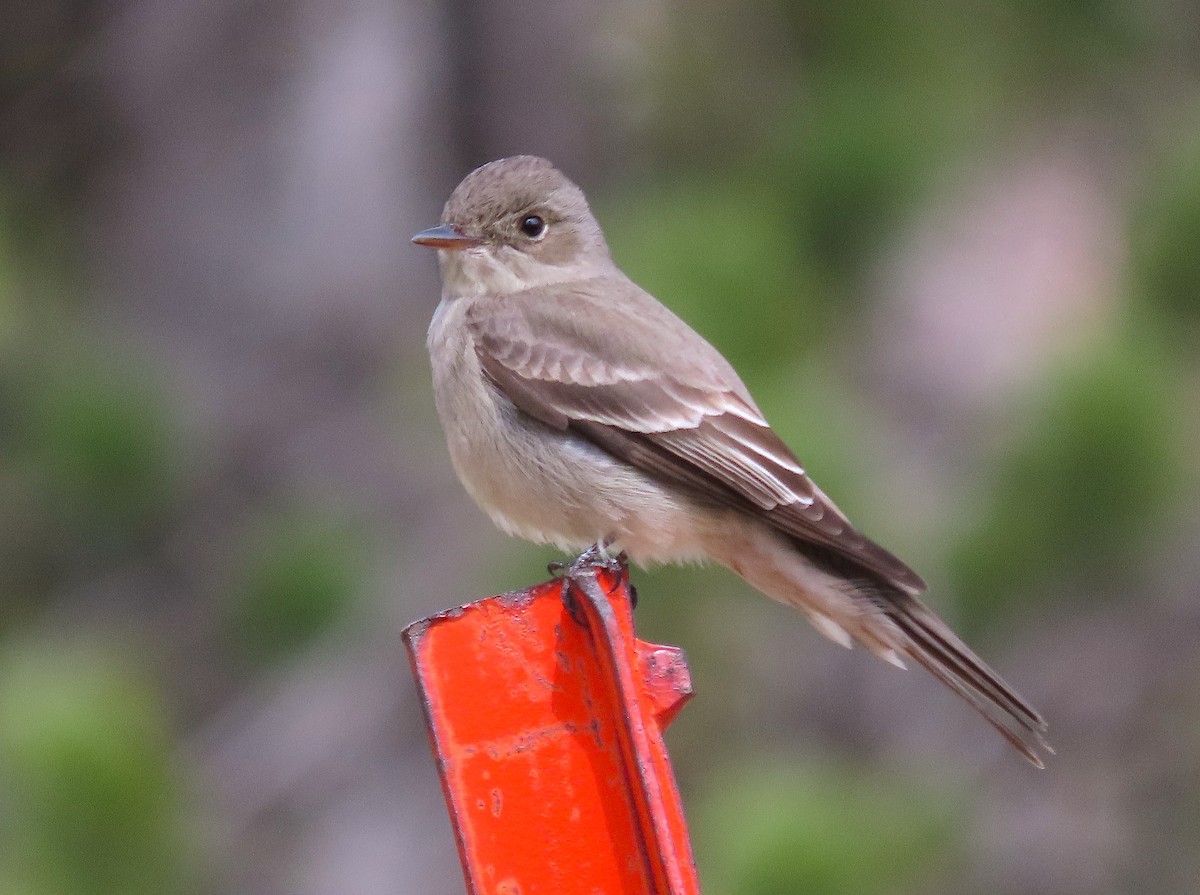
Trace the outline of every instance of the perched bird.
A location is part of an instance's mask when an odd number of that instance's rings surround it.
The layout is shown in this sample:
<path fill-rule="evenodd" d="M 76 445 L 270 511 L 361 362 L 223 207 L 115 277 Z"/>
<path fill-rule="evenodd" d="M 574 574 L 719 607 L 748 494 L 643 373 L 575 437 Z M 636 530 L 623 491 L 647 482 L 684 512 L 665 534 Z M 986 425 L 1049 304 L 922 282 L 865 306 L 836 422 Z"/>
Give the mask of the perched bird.
<path fill-rule="evenodd" d="M 811 479 L 790 449 L 771 428 L 734 369 L 714 347 L 617 268 L 582 191 L 544 159 L 519 155 L 486 164 L 469 174 L 449 196 L 439 225 L 413 236 L 413 243 L 437 249 L 444 291 L 427 335 L 435 398 L 454 467 L 471 496 L 502 530 L 575 552 L 597 543 L 606 551 L 623 550 L 638 565 L 708 558 L 728 567 L 766 595 L 802 611 L 823 634 L 848 648 L 854 641 L 903 669 L 905 657 L 918 662 L 973 706 L 1031 762 L 1040 767 L 1046 726 L 1041 716 L 917 599 L 926 584 L 904 562 L 860 533 Z"/>

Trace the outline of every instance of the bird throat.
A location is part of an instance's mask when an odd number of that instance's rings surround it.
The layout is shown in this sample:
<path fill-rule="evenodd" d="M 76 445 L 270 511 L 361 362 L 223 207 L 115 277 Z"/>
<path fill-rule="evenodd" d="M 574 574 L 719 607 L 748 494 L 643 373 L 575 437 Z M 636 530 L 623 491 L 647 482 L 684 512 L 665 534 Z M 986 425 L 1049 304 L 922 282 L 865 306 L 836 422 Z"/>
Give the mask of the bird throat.
<path fill-rule="evenodd" d="M 586 264 L 547 264 L 523 252 L 507 246 L 485 245 L 461 250 L 438 250 L 445 296 L 452 297 L 517 292 L 580 279 L 589 275 Z"/>

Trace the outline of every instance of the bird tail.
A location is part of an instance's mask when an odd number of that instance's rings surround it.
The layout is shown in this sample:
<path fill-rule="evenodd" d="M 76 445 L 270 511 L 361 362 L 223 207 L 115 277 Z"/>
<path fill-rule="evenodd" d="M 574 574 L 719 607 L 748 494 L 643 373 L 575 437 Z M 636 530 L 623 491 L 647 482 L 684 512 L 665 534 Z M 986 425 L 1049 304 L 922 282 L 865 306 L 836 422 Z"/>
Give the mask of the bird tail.
<path fill-rule="evenodd" d="M 961 640 L 942 620 L 915 597 L 897 589 L 888 587 L 871 589 L 884 592 L 869 594 L 884 615 L 903 635 L 899 648 L 966 701 L 1035 767 L 1045 767 L 1040 752 L 1055 753 L 1045 737 L 1047 725 L 1041 715 Z"/>
<path fill-rule="evenodd" d="M 730 537 L 711 546 L 710 553 L 762 592 L 805 613 L 822 634 L 846 647 L 856 640 L 874 654 L 902 668 L 906 657 L 921 665 L 973 707 L 990 724 L 1034 766 L 1045 767 L 1039 752 L 1054 753 L 1045 736 L 1047 725 L 1039 713 L 979 657 L 957 635 L 912 593 L 881 579 L 822 547 L 782 539 L 774 532 L 763 532 L 748 538 Z"/>

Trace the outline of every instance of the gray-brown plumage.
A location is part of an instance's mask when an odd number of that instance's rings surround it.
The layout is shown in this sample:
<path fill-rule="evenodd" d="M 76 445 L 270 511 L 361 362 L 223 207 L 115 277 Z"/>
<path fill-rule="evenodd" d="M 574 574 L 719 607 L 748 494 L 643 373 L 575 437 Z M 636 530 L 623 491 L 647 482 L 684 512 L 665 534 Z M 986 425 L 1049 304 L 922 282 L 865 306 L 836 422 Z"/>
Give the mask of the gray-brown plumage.
<path fill-rule="evenodd" d="M 917 661 L 966 700 L 1038 767 L 1046 726 L 1043 719 L 916 598 L 926 586 L 902 561 L 858 532 L 808 476 L 786 444 L 773 432 L 733 368 L 710 344 L 617 269 L 581 191 L 543 159 L 521 156 L 486 164 L 466 177 L 446 203 L 442 225 L 418 234 L 413 241 L 439 249 L 444 293 L 428 334 L 435 394 L 454 466 L 471 495 L 502 529 L 529 539 L 577 551 L 593 543 L 617 545 L 639 564 L 709 558 L 726 565 L 767 595 L 803 610 L 823 634 L 848 647 L 854 639 L 900 668 L 905 656 Z"/>

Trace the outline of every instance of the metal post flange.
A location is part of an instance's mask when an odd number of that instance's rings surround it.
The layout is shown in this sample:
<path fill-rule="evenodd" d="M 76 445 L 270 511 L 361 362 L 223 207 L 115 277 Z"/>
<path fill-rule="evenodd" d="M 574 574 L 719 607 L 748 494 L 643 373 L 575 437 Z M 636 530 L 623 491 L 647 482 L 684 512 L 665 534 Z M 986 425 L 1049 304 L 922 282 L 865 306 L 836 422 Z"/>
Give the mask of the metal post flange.
<path fill-rule="evenodd" d="M 692 693 L 686 661 L 680 648 L 646 643 L 635 638 L 627 574 L 602 567 L 588 567 L 520 592 L 485 599 L 414 622 L 403 634 L 422 698 L 428 728 L 470 895 L 698 895 L 699 891 L 683 809 L 661 734 Z"/>

